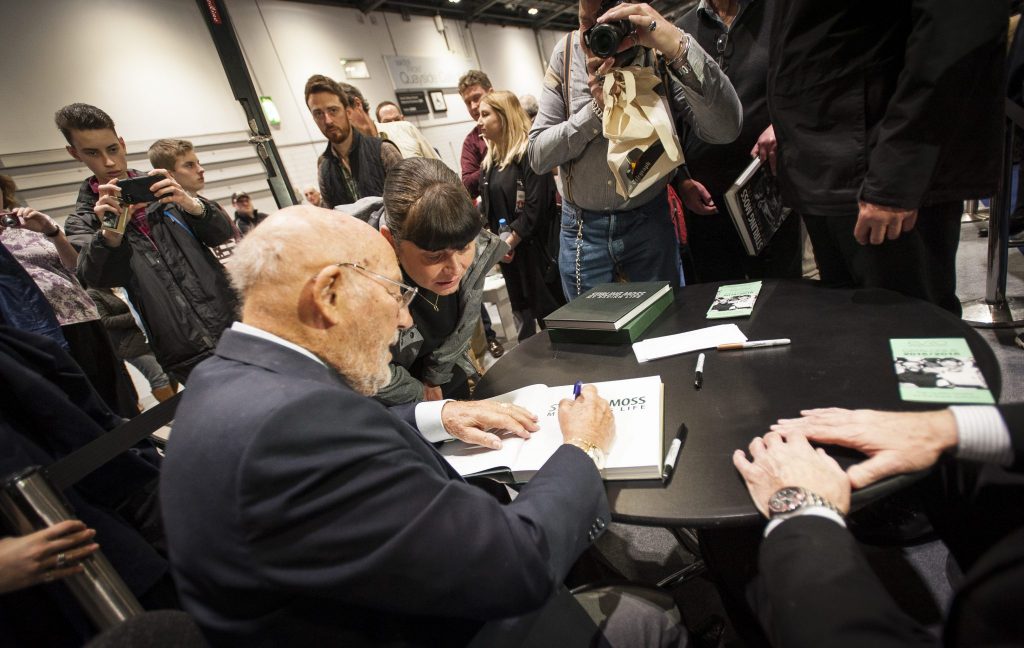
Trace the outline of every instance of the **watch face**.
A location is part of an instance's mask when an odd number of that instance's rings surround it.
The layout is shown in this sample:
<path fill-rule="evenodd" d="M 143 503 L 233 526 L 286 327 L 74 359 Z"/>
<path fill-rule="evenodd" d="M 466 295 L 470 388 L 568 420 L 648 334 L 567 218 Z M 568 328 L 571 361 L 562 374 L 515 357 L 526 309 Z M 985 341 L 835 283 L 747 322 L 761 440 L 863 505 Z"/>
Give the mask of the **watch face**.
<path fill-rule="evenodd" d="M 769 509 L 772 514 L 779 514 L 793 511 L 801 507 L 805 503 L 806 497 L 805 492 L 800 487 L 786 487 L 777 491 L 769 500 Z"/>

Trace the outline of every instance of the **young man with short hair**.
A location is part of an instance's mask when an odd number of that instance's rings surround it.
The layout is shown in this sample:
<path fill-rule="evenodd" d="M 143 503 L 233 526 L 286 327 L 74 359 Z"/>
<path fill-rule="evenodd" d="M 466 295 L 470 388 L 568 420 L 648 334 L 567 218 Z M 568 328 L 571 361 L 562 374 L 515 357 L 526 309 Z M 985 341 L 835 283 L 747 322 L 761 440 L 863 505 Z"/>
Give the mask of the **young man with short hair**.
<path fill-rule="evenodd" d="M 481 165 L 487 151 L 487 146 L 480 134 L 476 123 L 479 119 L 479 106 L 482 99 L 492 91 L 493 87 L 487 75 L 479 70 L 470 70 L 459 79 L 458 90 L 474 123 L 473 127 L 464 140 L 460 160 L 462 180 L 472 198 L 476 199 L 480 195 L 479 184 L 481 172 Z"/>
<path fill-rule="evenodd" d="M 340 204 L 350 204 L 365 196 L 382 196 L 385 177 L 389 170 L 403 158 L 395 144 L 361 132 L 354 127 L 362 115 L 352 107 L 353 103 L 336 81 L 323 75 L 313 75 L 307 81 L 304 91 L 305 102 L 318 128 L 328 140 L 328 144 L 318 160 L 318 175 L 323 207 L 332 208 Z"/>
<path fill-rule="evenodd" d="M 74 213 L 67 217 L 65 228 L 69 240 L 80 250 L 78 270 L 88 284 L 94 287 L 124 286 L 146 329 L 154 352 L 163 367 L 179 382 L 184 382 L 192 368 L 211 353 L 222 331 L 229 326 L 235 315 L 237 300 L 223 269 L 209 249 L 230 239 L 233 233 L 229 220 L 216 217 L 218 206 L 184 188 L 169 169 L 155 168 L 149 175 L 163 174 L 165 179 L 155 180 L 150 189 L 158 199 L 147 204 L 121 205 L 118 182 L 145 174 L 128 168 L 124 141 L 116 133 L 114 122 L 103 110 L 87 104 L 77 103 L 60 108 L 54 119 L 68 143 L 67 152 L 75 159 L 84 163 L 94 175 L 83 182 Z M 102 226 L 104 216 L 117 214 L 130 209 L 130 221 L 123 233 Z M 200 167 L 181 174 L 203 175 Z"/>

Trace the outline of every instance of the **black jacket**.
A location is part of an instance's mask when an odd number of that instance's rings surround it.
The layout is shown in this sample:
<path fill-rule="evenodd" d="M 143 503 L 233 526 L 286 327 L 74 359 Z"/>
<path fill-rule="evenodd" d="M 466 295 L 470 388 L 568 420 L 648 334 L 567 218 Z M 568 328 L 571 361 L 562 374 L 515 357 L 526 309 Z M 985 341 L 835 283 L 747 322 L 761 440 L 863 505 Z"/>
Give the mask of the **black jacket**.
<path fill-rule="evenodd" d="M 197 368 L 180 404 L 161 479 L 160 493 L 175 578 L 185 607 L 215 645 L 459 646 L 486 620 L 518 615 L 540 607 L 559 585 L 580 553 L 605 529 L 610 514 L 603 486 L 592 462 L 575 447 L 562 446 L 522 490 L 514 502 L 505 506 L 481 489 L 466 484 L 413 426 L 413 405 L 389 409 L 352 391 L 333 370 L 284 346 L 230 329 L 222 337 L 215 355 Z M 247 398 L 247 406 L 222 417 L 223 405 Z"/>
<path fill-rule="evenodd" d="M 78 270 L 88 285 L 99 287 L 123 286 L 145 325 L 153 352 L 162 366 L 182 380 L 196 364 L 211 354 L 222 331 L 230 325 L 236 315 L 237 299 L 223 268 L 207 247 L 222 244 L 232 237 L 231 222 L 215 203 L 201 199 L 207 210 L 202 217 L 193 217 L 173 204 L 152 203 L 147 209 L 146 215 L 152 241 L 133 225 L 129 225 L 123 243 L 115 248 L 108 247 L 99 231 L 100 222 L 92 210 L 97 198 L 86 181 L 80 191 L 76 212 L 66 218 L 65 229 L 68 238 L 80 251 Z"/>
<path fill-rule="evenodd" d="M 1008 16 L 1007 3 L 994 0 L 969 4 L 960 0 L 867 0 L 851 3 L 816 0 L 776 1 L 770 40 L 768 103 L 779 144 L 779 181 L 786 202 L 800 212 L 819 215 L 846 215 L 857 212 L 857 199 L 882 205 L 910 209 L 933 203 L 990 196 L 995 192 L 1001 144 L 1004 58 Z"/>
<path fill-rule="evenodd" d="M 387 170 L 382 159 L 381 150 L 384 145 L 398 149 L 392 142 L 363 135 L 353 128 L 352 132 L 353 142 L 348 156 L 352 176 L 357 184 L 358 195 L 352 195 L 344 181 L 342 167 L 329 142 L 318 160 L 318 178 L 323 207 L 332 209 L 338 205 L 353 203 L 362 197 L 373 196 L 382 196 Z"/>
<path fill-rule="evenodd" d="M 829 519 L 808 515 L 781 523 L 761 544 L 755 593 L 758 611 L 774 645 L 794 647 L 899 647 L 919 645 L 936 646 L 939 642 L 899 608 L 882 586 L 850 532 Z M 965 567 L 964 579 L 957 588 L 943 630 L 943 643 L 948 646 L 1019 646 L 1024 644 L 1024 617 L 1021 613 L 1021 601 L 1024 594 L 1024 528 L 1017 528 L 996 539 L 973 564 Z M 1009 470 L 1019 473 L 1024 469 L 1024 404 L 1011 404 L 998 407 L 1010 431 L 1015 459 Z M 989 496 L 1003 498 L 1006 507 L 1020 507 L 1021 482 L 1002 479 L 988 490 Z M 989 530 L 969 525 L 964 532 L 982 538 L 989 537 Z"/>
<path fill-rule="evenodd" d="M 261 213 L 254 209 L 251 218 L 241 214 L 235 210 L 234 222 L 243 237 L 268 217 L 268 214 Z"/>
<path fill-rule="evenodd" d="M 147 354 L 151 351 L 128 306 L 125 302 L 107 289 L 89 288 L 88 293 L 95 303 L 102 322 L 110 338 L 118 358 L 125 360 Z"/>
<path fill-rule="evenodd" d="M 686 129 L 684 141 L 684 153 L 690 176 L 703 184 L 712 195 L 722 196 L 751 161 L 750 152 L 760 135 L 770 123 L 766 95 L 769 36 L 772 12 L 778 0 L 752 0 L 740 4 L 740 10 L 727 31 L 722 23 L 709 15 L 707 10 L 697 7 L 686 13 L 677 25 L 685 31 L 720 65 L 735 89 L 743 107 L 742 128 L 738 137 L 728 144 L 712 144 L 701 139 L 690 129 Z M 725 52 L 717 51 L 720 38 Z"/>

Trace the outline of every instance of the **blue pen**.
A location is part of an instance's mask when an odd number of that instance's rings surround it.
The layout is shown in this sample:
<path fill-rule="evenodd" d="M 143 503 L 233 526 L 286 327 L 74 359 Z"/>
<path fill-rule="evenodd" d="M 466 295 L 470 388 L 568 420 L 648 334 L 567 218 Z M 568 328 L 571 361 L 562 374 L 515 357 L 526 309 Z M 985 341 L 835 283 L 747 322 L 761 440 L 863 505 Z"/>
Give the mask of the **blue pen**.
<path fill-rule="evenodd" d="M 573 394 L 574 400 L 579 398 L 581 394 L 582 385 L 582 381 L 576 381 L 575 385 L 574 383 Z"/>

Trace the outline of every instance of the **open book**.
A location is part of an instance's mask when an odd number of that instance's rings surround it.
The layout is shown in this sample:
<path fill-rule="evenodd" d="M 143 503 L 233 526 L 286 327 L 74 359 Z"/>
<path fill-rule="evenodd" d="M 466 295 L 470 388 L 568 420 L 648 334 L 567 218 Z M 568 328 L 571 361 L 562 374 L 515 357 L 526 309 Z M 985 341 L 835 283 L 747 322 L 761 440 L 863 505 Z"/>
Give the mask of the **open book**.
<path fill-rule="evenodd" d="M 616 434 L 601 476 L 608 480 L 651 479 L 660 478 L 664 456 L 663 439 L 663 385 L 659 375 L 643 378 L 593 383 L 601 397 L 608 400 L 615 418 Z M 491 399 L 495 401 L 513 403 L 529 410 L 538 416 L 540 429 L 527 440 L 511 435 L 503 436 L 503 448 L 495 450 L 467 444 L 458 440 L 444 443 L 439 451 L 462 476 L 493 472 L 507 467 L 516 483 L 528 481 L 563 443 L 558 417 L 558 403 L 565 398 L 572 398 L 573 386 L 550 387 L 537 383 Z"/>

